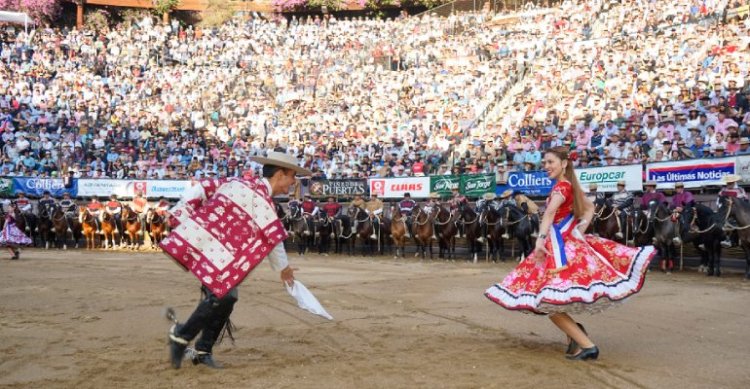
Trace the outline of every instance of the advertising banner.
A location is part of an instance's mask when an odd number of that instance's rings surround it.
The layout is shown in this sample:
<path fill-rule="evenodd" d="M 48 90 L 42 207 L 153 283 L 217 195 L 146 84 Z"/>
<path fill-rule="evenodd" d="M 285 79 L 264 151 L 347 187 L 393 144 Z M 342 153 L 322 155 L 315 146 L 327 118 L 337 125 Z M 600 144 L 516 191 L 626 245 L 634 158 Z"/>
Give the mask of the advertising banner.
<path fill-rule="evenodd" d="M 180 198 L 183 193 L 192 185 L 190 180 L 128 180 L 106 179 L 78 179 L 78 196 L 88 197 L 92 196 L 105 197 L 115 194 L 119 197 L 133 197 L 136 190 L 143 192 L 148 197 L 153 198 L 162 196 L 166 198 Z"/>
<path fill-rule="evenodd" d="M 9 178 L 0 178 L 0 197 L 9 197 L 13 195 L 13 180 Z"/>
<path fill-rule="evenodd" d="M 447 197 L 451 195 L 454 188 L 460 188 L 460 183 L 461 181 L 460 176 L 454 175 L 441 175 L 437 176 L 430 176 L 430 193 L 435 192 L 441 195 L 441 197 Z"/>
<path fill-rule="evenodd" d="M 311 181 L 309 185 L 309 193 L 315 197 L 325 197 L 329 196 L 344 197 L 351 197 L 356 194 L 364 195 L 367 191 L 367 181 L 363 179 L 341 179 L 339 180 L 319 180 Z"/>
<path fill-rule="evenodd" d="M 735 157 L 730 158 L 710 159 L 699 159 L 683 161 L 679 161 L 652 163 L 647 165 L 647 180 L 652 180 L 657 182 L 657 188 L 668 188 L 677 182 L 684 182 L 686 188 L 695 188 L 710 185 L 722 185 L 721 178 L 726 175 L 735 173 Z"/>
<path fill-rule="evenodd" d="M 418 198 L 427 198 L 430 193 L 430 177 L 402 177 L 400 178 L 373 178 L 369 179 L 369 189 L 371 194 L 375 193 L 382 198 L 402 198 L 405 193 L 410 193 L 411 197 Z"/>
<path fill-rule="evenodd" d="M 460 179 L 460 192 L 467 197 L 480 197 L 489 192 L 493 192 L 496 187 L 496 174 L 487 174 L 485 175 L 462 175 Z"/>
<path fill-rule="evenodd" d="M 633 165 L 613 166 L 576 169 L 577 178 L 584 192 L 588 192 L 589 184 L 596 183 L 598 192 L 617 192 L 616 183 L 619 181 L 625 181 L 627 191 L 642 191 L 642 185 L 643 179 L 642 170 L 642 165 L 638 164 Z"/>
<path fill-rule="evenodd" d="M 74 198 L 76 195 L 76 180 L 73 180 L 70 188 L 65 188 L 65 183 L 63 179 L 40 178 L 22 177 L 14 177 L 12 180 L 14 193 L 22 192 L 29 196 L 40 197 L 45 191 L 49 191 L 52 197 L 61 197 L 64 192 L 70 193 Z"/>
<path fill-rule="evenodd" d="M 741 182 L 746 183 L 750 183 L 750 155 L 736 156 L 735 174 L 739 174 L 742 178 Z"/>
<path fill-rule="evenodd" d="M 514 171 L 509 173 L 506 185 L 496 185 L 496 194 L 500 195 L 503 192 L 508 189 L 515 191 L 521 192 L 528 196 L 545 196 L 549 194 L 554 183 L 554 181 L 549 179 L 546 172 L 542 171 L 538 171 L 518 172 Z"/>

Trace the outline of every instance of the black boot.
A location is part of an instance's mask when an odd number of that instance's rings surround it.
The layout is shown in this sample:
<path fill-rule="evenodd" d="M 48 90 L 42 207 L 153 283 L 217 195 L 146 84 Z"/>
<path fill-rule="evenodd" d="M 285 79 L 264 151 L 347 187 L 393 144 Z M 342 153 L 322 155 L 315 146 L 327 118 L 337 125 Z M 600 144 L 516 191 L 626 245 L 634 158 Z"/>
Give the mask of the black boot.
<path fill-rule="evenodd" d="M 14 254 L 11 258 L 11 260 L 18 260 L 20 256 L 20 251 L 17 249 L 13 249 Z"/>
<path fill-rule="evenodd" d="M 223 365 L 217 362 L 212 358 L 212 354 L 203 352 L 197 352 L 195 356 L 193 357 L 192 361 L 194 365 L 203 364 L 210 368 L 217 369 L 222 369 Z"/>
<path fill-rule="evenodd" d="M 169 351 L 171 364 L 173 368 L 178 369 L 181 367 L 181 363 L 186 349 L 189 341 L 177 335 L 182 327 L 180 324 L 174 324 L 170 329 L 168 337 L 170 352 Z"/>

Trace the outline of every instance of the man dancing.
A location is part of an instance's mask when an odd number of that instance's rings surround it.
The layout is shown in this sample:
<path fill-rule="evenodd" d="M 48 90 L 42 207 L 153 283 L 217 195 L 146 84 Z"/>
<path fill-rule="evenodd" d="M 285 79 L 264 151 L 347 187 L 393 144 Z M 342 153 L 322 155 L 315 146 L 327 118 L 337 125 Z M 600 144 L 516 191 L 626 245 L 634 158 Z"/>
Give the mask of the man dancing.
<path fill-rule="evenodd" d="M 272 268 L 280 273 L 281 280 L 290 287 L 294 281 L 294 271 L 290 266 L 282 243 L 287 236 L 274 210 L 272 196 L 287 194 L 290 186 L 295 183 L 295 174 L 310 175 L 310 171 L 301 167 L 295 157 L 279 152 L 268 152 L 268 157 L 251 157 L 253 161 L 264 165 L 261 179 L 202 180 L 170 212 L 173 232 L 159 245 L 182 266 L 210 268 L 212 263 L 224 263 L 226 272 L 243 270 L 237 280 L 213 269 L 209 274 L 198 268 L 192 270 L 202 283 L 203 298 L 185 323 L 176 322 L 169 332 L 170 359 L 173 368 L 179 369 L 188 344 L 201 333 L 195 345 L 193 364 L 203 364 L 212 368 L 222 368 L 212 357 L 212 349 L 222 330 L 227 325 L 238 296 L 236 287 L 249 272 L 265 258 L 269 258 Z M 211 228 L 213 224 L 206 221 L 216 217 L 215 222 L 227 226 L 222 230 Z M 224 258 L 214 258 L 216 250 L 226 254 Z M 214 244 L 203 243 L 211 236 Z M 230 254 L 227 249 L 231 247 L 237 249 Z"/>

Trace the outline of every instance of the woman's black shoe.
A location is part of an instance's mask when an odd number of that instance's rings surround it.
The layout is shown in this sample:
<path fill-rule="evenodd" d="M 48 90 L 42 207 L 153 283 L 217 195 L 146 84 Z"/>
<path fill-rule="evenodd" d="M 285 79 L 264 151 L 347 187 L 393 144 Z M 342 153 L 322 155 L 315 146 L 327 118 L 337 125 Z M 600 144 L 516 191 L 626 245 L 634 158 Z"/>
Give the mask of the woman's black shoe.
<path fill-rule="evenodd" d="M 589 348 L 582 348 L 578 354 L 565 356 L 571 360 L 597 360 L 599 353 L 599 348 L 595 346 Z"/>
<path fill-rule="evenodd" d="M 11 257 L 11 260 L 18 260 L 20 256 L 20 254 L 19 250 L 14 250 L 14 256 Z"/>
<path fill-rule="evenodd" d="M 568 347 L 566 351 L 566 355 L 571 355 L 575 353 L 575 352 L 579 347 L 576 341 L 571 338 L 569 338 L 569 340 Z M 576 323 L 580 329 L 584 332 L 584 334 L 588 335 L 585 329 L 581 323 Z"/>

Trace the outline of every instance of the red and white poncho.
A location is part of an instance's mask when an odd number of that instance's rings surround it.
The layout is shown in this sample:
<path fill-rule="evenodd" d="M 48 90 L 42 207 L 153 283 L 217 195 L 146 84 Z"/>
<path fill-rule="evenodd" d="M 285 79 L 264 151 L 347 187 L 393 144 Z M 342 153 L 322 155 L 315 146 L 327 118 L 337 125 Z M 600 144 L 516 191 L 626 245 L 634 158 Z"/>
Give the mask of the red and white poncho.
<path fill-rule="evenodd" d="M 160 243 L 160 247 L 183 267 L 191 272 L 218 297 L 222 297 L 241 282 L 276 246 L 287 238 L 287 234 L 276 214 L 267 184 L 262 179 L 207 179 L 198 181 L 188 194 L 170 212 L 171 233 Z"/>

